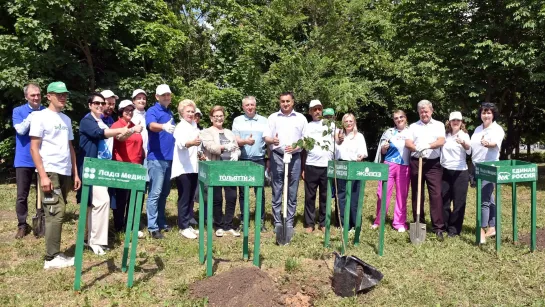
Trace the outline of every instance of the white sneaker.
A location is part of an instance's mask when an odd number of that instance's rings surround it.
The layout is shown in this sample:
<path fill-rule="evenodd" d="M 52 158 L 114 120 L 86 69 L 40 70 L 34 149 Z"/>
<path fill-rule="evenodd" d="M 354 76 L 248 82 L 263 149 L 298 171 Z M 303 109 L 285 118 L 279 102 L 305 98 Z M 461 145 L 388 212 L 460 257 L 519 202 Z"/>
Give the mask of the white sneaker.
<path fill-rule="evenodd" d="M 102 247 L 103 246 L 93 244 L 89 244 L 89 246 L 95 254 L 101 256 L 106 254 Z"/>
<path fill-rule="evenodd" d="M 199 230 L 198 229 L 194 229 L 194 228 L 190 226 L 189 229 L 196 235 L 200 234 L 199 233 Z"/>
<path fill-rule="evenodd" d="M 372 224 L 370 228 L 372 229 L 376 229 L 380 226 L 377 224 L 373 224 L 373 226 Z"/>
<path fill-rule="evenodd" d="M 138 238 L 144 238 L 144 232 L 140 231 L 138 231 Z"/>
<path fill-rule="evenodd" d="M 405 226 L 404 228 L 403 226 L 399 228 L 396 230 L 400 233 L 402 233 L 406 232 Z"/>
<path fill-rule="evenodd" d="M 225 231 L 235 237 L 240 237 L 240 232 L 237 231 L 233 229 L 229 229 L 231 230 Z"/>
<path fill-rule="evenodd" d="M 224 230 L 220 228 L 221 229 L 217 229 L 215 233 L 216 236 L 219 237 L 223 237 L 225 232 L 224 231 Z"/>
<path fill-rule="evenodd" d="M 179 233 L 184 237 L 190 239 L 196 239 L 197 237 L 198 236 L 194 233 L 192 228 L 187 228 L 183 230 L 179 230 Z"/>
<path fill-rule="evenodd" d="M 59 254 L 52 259 L 53 260 L 47 261 L 47 259 L 44 263 L 44 269 L 51 269 L 62 268 L 72 266 L 74 265 L 74 258 L 72 257 L 67 257 L 62 254 Z"/>

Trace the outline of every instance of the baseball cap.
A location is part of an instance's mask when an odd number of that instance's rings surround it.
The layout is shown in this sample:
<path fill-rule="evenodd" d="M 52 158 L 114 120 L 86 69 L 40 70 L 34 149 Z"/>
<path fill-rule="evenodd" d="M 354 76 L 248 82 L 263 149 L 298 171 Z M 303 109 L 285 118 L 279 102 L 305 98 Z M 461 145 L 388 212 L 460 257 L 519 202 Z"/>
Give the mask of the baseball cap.
<path fill-rule="evenodd" d="M 126 99 L 124 100 L 122 100 L 119 105 L 118 110 L 119 110 L 128 106 L 133 106 L 134 108 L 134 104 L 130 100 Z"/>
<path fill-rule="evenodd" d="M 47 89 L 47 93 L 69 93 L 69 92 L 66 87 L 65 83 L 58 81 L 57 82 L 53 82 L 48 85 Z"/>
<path fill-rule="evenodd" d="M 321 102 L 318 100 L 311 100 L 309 106 L 309 108 L 312 108 L 319 105 L 322 106 Z"/>
<path fill-rule="evenodd" d="M 137 95 L 142 93 L 143 94 L 147 96 L 146 92 L 144 90 L 140 89 L 137 89 L 133 91 L 131 98 L 134 99 Z"/>
<path fill-rule="evenodd" d="M 168 85 L 166 84 L 162 84 L 157 87 L 156 92 L 157 95 L 162 95 L 166 93 L 171 93 L 171 91 Z"/>
<path fill-rule="evenodd" d="M 461 112 L 457 111 L 453 112 L 451 112 L 449 117 L 449 121 L 457 119 L 460 120 L 462 120 L 462 116 Z"/>
<path fill-rule="evenodd" d="M 331 108 L 326 108 L 325 110 L 324 108 L 322 115 L 325 116 L 334 116 L 335 114 L 334 110 Z"/>
<path fill-rule="evenodd" d="M 199 108 L 196 108 L 195 110 L 195 114 L 200 114 L 202 118 L 202 113 Z"/>
<path fill-rule="evenodd" d="M 100 93 L 105 97 L 103 98 L 109 98 L 114 97 L 115 99 L 119 99 L 119 97 L 112 92 L 114 91 L 109 90 L 105 90 Z"/>

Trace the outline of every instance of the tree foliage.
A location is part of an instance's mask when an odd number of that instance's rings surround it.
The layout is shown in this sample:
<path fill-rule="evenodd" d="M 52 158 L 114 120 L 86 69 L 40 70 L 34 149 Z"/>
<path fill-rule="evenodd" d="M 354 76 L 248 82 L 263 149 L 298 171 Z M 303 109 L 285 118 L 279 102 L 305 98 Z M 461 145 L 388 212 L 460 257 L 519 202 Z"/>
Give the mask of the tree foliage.
<path fill-rule="evenodd" d="M 193 98 L 205 114 L 215 104 L 226 106 L 229 123 L 240 111 L 241 98 L 248 94 L 258 98 L 258 112 L 266 116 L 278 108 L 277 97 L 280 92 L 294 91 L 298 111 L 306 112 L 310 99 L 320 99 L 325 107 L 334 107 L 339 115 L 354 113 L 371 149 L 384 129 L 391 124 L 390 113 L 396 109 L 406 110 L 411 120 L 417 120 L 415 106 L 420 99 L 428 99 L 434 102 L 436 119 L 444 120 L 454 109 L 464 112 L 470 129 L 481 123 L 477 113 L 479 101 L 497 102 L 501 112 L 501 123 L 507 130 L 505 154 L 517 147 L 522 138 L 527 144 L 543 139 L 545 106 L 545 2 L 535 0 L 474 1 L 466 0 L 451 1 L 315 0 L 302 1 L 290 0 L 174 0 L 168 1 L 136 0 L 0 0 L 0 96 L 2 100 L 0 122 L 0 152 L 6 160 L 14 131 L 10 122 L 12 108 L 24 102 L 22 87 L 29 81 L 39 82 L 43 87 L 51 81 L 63 80 L 71 90 L 69 115 L 76 122 L 87 112 L 83 97 L 91 91 L 109 88 L 126 98 L 136 88 L 142 88 L 151 94 L 159 83 L 169 83 L 175 95 L 173 107 L 183 98 Z"/>

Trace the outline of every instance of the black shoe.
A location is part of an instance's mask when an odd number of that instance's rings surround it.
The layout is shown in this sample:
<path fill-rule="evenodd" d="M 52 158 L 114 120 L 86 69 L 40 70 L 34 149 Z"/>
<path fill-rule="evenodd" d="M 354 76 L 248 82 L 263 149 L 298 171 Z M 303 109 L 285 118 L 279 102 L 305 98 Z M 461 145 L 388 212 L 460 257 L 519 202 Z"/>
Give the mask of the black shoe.
<path fill-rule="evenodd" d="M 164 227 L 166 228 L 160 229 L 165 232 L 170 232 L 172 229 L 172 227 L 167 225 L 167 226 Z"/>
<path fill-rule="evenodd" d="M 18 230 L 15 236 L 16 239 L 21 239 L 25 236 L 30 233 L 30 226 L 28 225 L 25 225 L 18 227 Z"/>
<path fill-rule="evenodd" d="M 261 233 L 267 232 L 268 230 L 266 227 L 265 223 L 262 221 L 261 228 Z"/>
<path fill-rule="evenodd" d="M 163 239 L 164 237 L 162 233 L 158 230 L 150 232 L 150 236 L 154 239 Z"/>
<path fill-rule="evenodd" d="M 436 236 L 437 240 L 441 242 L 445 240 L 444 239 L 443 232 L 442 231 L 438 231 L 437 233 L 436 231 Z"/>

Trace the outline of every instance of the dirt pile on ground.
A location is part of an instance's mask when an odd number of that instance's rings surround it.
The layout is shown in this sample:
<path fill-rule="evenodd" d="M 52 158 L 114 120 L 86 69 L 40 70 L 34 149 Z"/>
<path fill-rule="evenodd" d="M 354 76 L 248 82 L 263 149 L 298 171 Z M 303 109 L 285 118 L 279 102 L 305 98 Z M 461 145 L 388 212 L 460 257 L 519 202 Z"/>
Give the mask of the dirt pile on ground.
<path fill-rule="evenodd" d="M 545 228 L 539 228 L 537 229 L 536 230 L 536 249 L 541 250 L 545 249 Z M 526 245 L 530 246 L 531 233 L 524 233 L 519 236 L 519 244 L 523 243 Z"/>
<path fill-rule="evenodd" d="M 274 307 L 283 305 L 278 291 L 273 281 L 268 274 L 255 267 L 244 267 L 233 269 L 227 272 L 216 275 L 197 282 L 190 286 L 191 295 L 198 298 L 208 298 L 209 306 L 224 306 L 228 307 L 253 306 Z"/>

